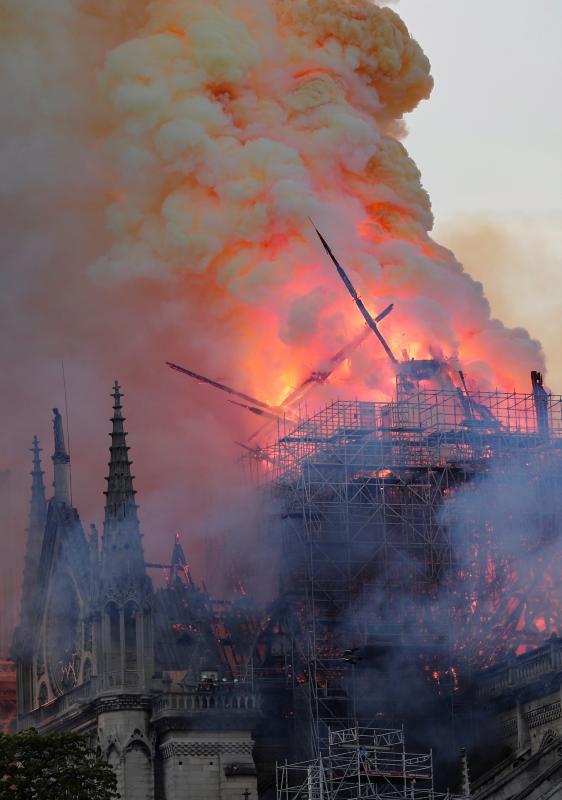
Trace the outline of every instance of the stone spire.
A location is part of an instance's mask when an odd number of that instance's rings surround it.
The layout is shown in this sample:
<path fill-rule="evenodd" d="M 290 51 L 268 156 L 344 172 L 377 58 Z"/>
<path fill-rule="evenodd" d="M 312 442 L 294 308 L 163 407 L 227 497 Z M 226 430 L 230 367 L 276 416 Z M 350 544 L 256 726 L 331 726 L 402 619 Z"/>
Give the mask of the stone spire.
<path fill-rule="evenodd" d="M 98 601 L 103 612 L 97 622 L 98 663 L 100 687 L 104 690 L 126 689 L 130 692 L 147 691 L 154 669 L 152 602 L 152 585 L 146 571 L 131 468 L 122 408 L 122 393 L 116 380 L 113 391 L 113 409 L 109 469 L 107 483 L 101 559 L 97 587 Z M 92 532 L 91 543 L 92 561 L 96 536 Z M 134 721 L 138 719 L 136 710 L 133 714 Z"/>
<path fill-rule="evenodd" d="M 183 568 L 187 566 L 187 562 L 182 546 L 180 542 L 180 534 L 176 533 L 173 546 L 171 560 L 171 566 Z"/>
<path fill-rule="evenodd" d="M 41 468 L 41 459 L 40 454 L 42 449 L 39 445 L 39 440 L 37 436 L 34 436 L 32 446 L 30 450 L 33 454 L 33 469 L 31 473 L 32 479 L 32 486 L 29 519 L 29 528 L 39 528 L 43 530 L 46 519 L 47 506 L 43 478 L 44 473 Z"/>
<path fill-rule="evenodd" d="M 54 498 L 56 501 L 71 505 L 70 481 L 70 457 L 66 450 L 62 420 L 59 410 L 56 407 L 53 411 L 54 447 L 54 453 L 52 457 L 54 468 Z"/>
<path fill-rule="evenodd" d="M 33 457 L 32 483 L 25 559 L 22 596 L 23 608 L 29 607 L 36 581 L 42 546 L 47 513 L 47 507 L 40 454 L 41 450 L 37 436 L 34 436 L 32 449 Z"/>
<path fill-rule="evenodd" d="M 190 588 L 195 588 L 188 563 L 183 550 L 180 540 L 180 534 L 176 533 L 174 541 L 170 563 L 170 570 L 167 579 L 168 588 L 174 588 L 178 580 L 182 586 Z"/>
<path fill-rule="evenodd" d="M 129 575 L 132 568 L 144 574 L 144 558 L 135 497 L 129 452 L 124 425 L 125 419 L 122 414 L 121 393 L 119 383 L 115 381 L 113 393 L 113 409 L 109 469 L 107 480 L 103 542 L 103 554 L 107 567 L 112 562 L 112 572 L 118 571 L 122 573 L 126 562 L 126 571 Z"/>
<path fill-rule="evenodd" d="M 121 393 L 119 384 L 115 380 L 113 393 L 114 405 L 113 404 L 114 413 L 111 420 L 112 424 L 109 470 L 109 474 L 106 479 L 107 483 L 105 514 L 105 521 L 134 517 L 136 519 L 135 491 L 133 487 L 133 476 L 131 472 L 131 462 L 128 455 L 127 434 L 124 428 L 125 419 L 122 415 Z"/>

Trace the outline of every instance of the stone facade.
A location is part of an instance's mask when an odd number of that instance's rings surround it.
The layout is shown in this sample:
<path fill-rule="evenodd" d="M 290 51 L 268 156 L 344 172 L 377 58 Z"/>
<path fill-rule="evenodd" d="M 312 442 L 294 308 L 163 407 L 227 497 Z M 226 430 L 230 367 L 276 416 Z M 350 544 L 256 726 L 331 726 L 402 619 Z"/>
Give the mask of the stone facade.
<path fill-rule="evenodd" d="M 473 783 L 473 800 L 533 800 L 562 797 L 562 640 L 553 635 L 542 647 L 531 653 L 516 657 L 482 674 L 478 683 L 477 698 L 479 706 L 486 705 L 496 719 L 496 739 L 505 746 L 510 755 Z"/>
<path fill-rule="evenodd" d="M 253 743 L 249 735 L 242 732 L 226 732 L 211 736 L 207 733 L 170 731 L 162 736 L 160 751 L 163 763 L 163 781 L 167 800 L 187 800 L 187 798 L 198 798 L 208 800 L 219 797 L 225 800 L 240 800 L 247 788 L 250 793 L 253 786 L 252 749 Z"/>
<path fill-rule="evenodd" d="M 33 484 L 20 625 L 15 634 L 13 653 L 17 664 L 18 728 L 36 727 L 42 734 L 70 730 L 86 734 L 115 768 L 122 800 L 233 800 L 246 792 L 249 799 L 258 798 L 252 732 L 258 718 L 257 701 L 250 686 L 238 681 L 231 651 L 228 659 L 217 644 L 208 597 L 192 583 L 179 541 L 175 541 L 166 589 L 155 592 L 147 575 L 124 426 L 119 385 L 115 384 L 109 468 L 101 549 L 95 527 L 87 537 L 70 497 L 69 458 L 65 448 L 61 417 L 55 409 L 54 497 L 46 503 L 37 440 L 34 440 Z"/>

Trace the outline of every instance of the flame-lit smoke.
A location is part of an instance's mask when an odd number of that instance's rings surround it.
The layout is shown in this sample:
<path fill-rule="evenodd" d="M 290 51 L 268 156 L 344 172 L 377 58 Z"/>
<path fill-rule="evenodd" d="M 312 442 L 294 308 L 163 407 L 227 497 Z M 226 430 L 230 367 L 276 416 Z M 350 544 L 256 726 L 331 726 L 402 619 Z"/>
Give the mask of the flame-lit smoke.
<path fill-rule="evenodd" d="M 503 214 L 457 215 L 453 220 L 438 222 L 438 238 L 454 251 L 473 277 L 484 282 L 493 313 L 507 324 L 522 324 L 530 329 L 541 341 L 548 355 L 548 367 L 549 384 L 554 392 L 562 385 L 562 354 L 557 333 L 560 304 L 557 293 L 545 292 L 545 287 L 555 285 L 562 257 L 562 214 L 553 212 L 545 215 Z M 534 264 L 540 264 L 541 280 L 537 282 Z"/>
<path fill-rule="evenodd" d="M 431 241 L 432 211 L 418 171 L 400 141 L 405 131 L 402 117 L 431 93 L 429 62 L 395 12 L 363 0 L 128 0 L 51 0 L 47 10 L 41 0 L 0 0 L 0 106 L 5 110 L 2 147 L 2 230 L 9 261 L 0 301 L 11 365 L 3 374 L 3 412 L 17 418 L 6 434 L 6 463 L 19 478 L 11 498 L 18 511 L 5 529 L 22 531 L 27 482 L 26 449 L 33 433 L 48 433 L 47 409 L 61 404 L 60 357 L 65 356 L 72 405 L 75 500 L 86 520 L 99 511 L 106 453 L 107 391 L 116 375 L 122 380 L 148 548 L 166 531 L 184 530 L 194 537 L 202 526 L 233 526 L 231 478 L 220 465 L 231 461 L 233 432 L 243 426 L 243 412 L 201 393 L 167 372 L 162 363 L 169 357 L 274 403 L 361 329 L 362 321 L 315 238 L 307 216 L 326 234 L 373 314 L 394 301 L 395 309 L 382 326 L 397 357 L 440 355 L 461 367 L 480 388 L 525 386 L 530 368 L 542 368 L 541 348 L 523 330 L 508 330 L 491 317 L 481 285 L 470 280 L 450 252 Z M 366 342 L 333 377 L 331 392 L 389 395 L 393 372 L 375 340 Z"/>
<path fill-rule="evenodd" d="M 362 324 L 312 237 L 308 215 L 326 231 L 374 312 L 393 300 L 397 311 L 387 324 L 394 350 L 423 358 L 436 352 L 462 363 L 466 371 L 485 384 L 511 388 L 542 360 L 538 348 L 522 331 L 508 331 L 491 317 L 480 286 L 469 279 L 452 255 L 429 239 L 432 217 L 428 196 L 421 186 L 419 172 L 400 142 L 401 118 L 431 92 L 429 62 L 394 11 L 360 0 L 292 0 L 200 3 L 180 1 L 150 3 L 135 36 L 109 52 L 99 83 L 106 105 L 106 133 L 114 164 L 108 220 L 113 237 L 112 247 L 92 268 L 98 281 L 126 281 L 145 276 L 177 284 L 178 300 L 187 295 L 213 332 L 200 346 L 205 367 L 236 376 L 271 402 L 279 402 L 311 364 L 328 355 Z M 347 384 L 388 387 L 389 371 L 380 372 L 381 353 L 372 346 L 369 357 L 359 356 L 346 373 Z"/>
<path fill-rule="evenodd" d="M 513 455 L 507 463 L 499 458 L 487 474 L 462 487 L 449 498 L 443 509 L 443 517 L 449 529 L 457 562 L 451 593 L 445 599 L 450 608 L 457 607 L 455 647 L 459 657 L 466 656 L 476 664 L 487 666 L 514 652 L 519 655 L 542 645 L 548 636 L 562 633 L 562 621 L 558 583 L 562 560 L 560 525 L 562 507 L 558 485 L 560 478 L 560 459 L 555 451 L 550 453 L 528 453 L 525 457 Z"/>

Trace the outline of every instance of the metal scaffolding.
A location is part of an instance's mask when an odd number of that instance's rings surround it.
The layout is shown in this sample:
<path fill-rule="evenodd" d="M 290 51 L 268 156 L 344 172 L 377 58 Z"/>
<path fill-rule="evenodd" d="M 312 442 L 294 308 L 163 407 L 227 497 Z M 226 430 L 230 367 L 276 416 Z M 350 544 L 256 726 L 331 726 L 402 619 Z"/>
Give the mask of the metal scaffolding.
<path fill-rule="evenodd" d="M 269 497 L 279 510 L 282 547 L 282 590 L 290 599 L 297 619 L 295 652 L 300 654 L 300 665 L 292 664 L 296 712 L 308 708 L 313 752 L 318 756 L 318 744 L 328 725 L 354 725 L 357 719 L 356 678 L 356 649 L 378 642 L 398 643 L 406 634 L 409 646 L 429 650 L 439 648 L 432 619 L 435 592 L 459 577 L 455 570 L 455 547 L 443 508 L 444 500 L 495 465 L 534 461 L 550 465 L 553 480 L 562 480 L 562 397 L 557 395 L 491 392 L 466 393 L 452 388 L 443 390 L 423 389 L 406 395 L 399 391 L 394 402 L 336 401 L 293 425 L 279 425 L 277 439 L 261 450 L 253 463 Z M 481 559 L 487 544 L 481 535 Z M 411 597 L 417 598 L 413 617 Z M 450 654 L 443 660 L 452 665 Z"/>
<path fill-rule="evenodd" d="M 433 753 L 407 753 L 403 729 L 362 728 L 354 726 L 350 728 L 330 730 L 320 753 L 314 760 L 277 766 L 277 800 L 384 800 L 461 800 L 459 795 L 436 793 L 434 788 Z"/>

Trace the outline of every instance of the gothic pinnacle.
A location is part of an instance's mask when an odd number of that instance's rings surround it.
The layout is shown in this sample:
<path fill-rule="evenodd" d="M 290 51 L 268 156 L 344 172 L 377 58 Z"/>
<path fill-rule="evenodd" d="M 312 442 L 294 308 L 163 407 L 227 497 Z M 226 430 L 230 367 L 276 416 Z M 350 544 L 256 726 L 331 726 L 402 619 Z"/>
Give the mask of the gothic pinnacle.
<path fill-rule="evenodd" d="M 31 473 L 32 479 L 32 487 L 30 507 L 30 526 L 38 525 L 42 527 L 45 523 L 46 511 L 46 507 L 45 488 L 43 480 L 44 473 L 41 468 L 41 461 L 40 454 L 42 449 L 39 445 L 39 440 L 37 436 L 34 436 L 31 451 L 33 454 L 33 469 Z"/>
<path fill-rule="evenodd" d="M 33 457 L 32 482 L 24 568 L 22 595 L 22 620 L 27 626 L 33 614 L 33 604 L 32 600 L 37 582 L 39 564 L 47 515 L 47 507 L 40 454 L 41 450 L 37 436 L 34 436 L 31 450 Z"/>
<path fill-rule="evenodd" d="M 132 463 L 128 458 L 127 433 L 124 428 L 125 419 L 122 415 L 121 392 L 119 384 L 115 380 L 112 396 L 114 401 L 113 410 L 110 452 L 109 473 L 106 478 L 107 482 L 105 513 L 106 520 L 123 518 L 127 517 L 136 519 L 135 491 L 133 487 L 133 476 L 130 471 Z"/>
<path fill-rule="evenodd" d="M 125 419 L 122 413 L 122 396 L 119 384 L 115 381 L 112 394 L 113 406 L 109 468 L 109 472 L 106 478 L 107 482 L 102 553 L 106 579 L 122 580 L 133 574 L 144 581 L 145 577 L 144 557 L 135 496 L 127 436 L 124 426 Z"/>

